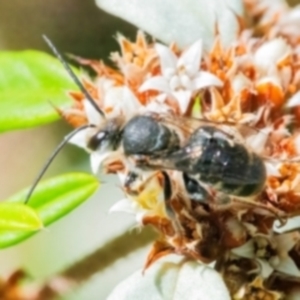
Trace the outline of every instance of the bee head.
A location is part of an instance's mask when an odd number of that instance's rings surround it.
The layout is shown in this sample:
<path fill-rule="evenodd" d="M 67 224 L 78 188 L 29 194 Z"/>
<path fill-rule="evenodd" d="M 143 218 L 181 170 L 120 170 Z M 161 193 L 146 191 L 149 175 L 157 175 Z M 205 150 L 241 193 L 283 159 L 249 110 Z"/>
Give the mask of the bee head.
<path fill-rule="evenodd" d="M 91 151 L 104 151 L 115 150 L 119 147 L 122 136 L 122 130 L 120 124 L 117 119 L 111 119 L 106 122 L 106 124 L 99 129 L 92 135 L 88 141 L 87 146 Z"/>

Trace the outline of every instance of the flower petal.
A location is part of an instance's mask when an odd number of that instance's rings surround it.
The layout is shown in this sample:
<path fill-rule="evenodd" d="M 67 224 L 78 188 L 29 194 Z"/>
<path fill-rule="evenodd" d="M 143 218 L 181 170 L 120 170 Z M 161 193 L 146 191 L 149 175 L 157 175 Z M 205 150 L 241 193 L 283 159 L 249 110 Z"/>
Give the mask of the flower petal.
<path fill-rule="evenodd" d="M 157 43 L 155 46 L 155 48 L 157 52 L 160 59 L 161 71 L 164 76 L 166 74 L 164 74 L 166 70 L 171 69 L 175 70 L 176 66 L 177 58 L 171 49 L 167 47 L 164 45 Z"/>
<path fill-rule="evenodd" d="M 170 112 L 172 109 L 170 106 L 164 103 L 162 103 L 158 100 L 157 102 L 155 98 L 154 100 L 149 103 L 144 107 L 144 111 L 147 112 L 153 112 L 163 114 Z M 166 98 L 167 95 L 165 94 L 161 94 L 158 96 L 163 96 Z"/>
<path fill-rule="evenodd" d="M 222 278 L 218 272 L 211 268 L 200 264 L 196 261 L 192 260 L 184 260 L 181 256 L 169 255 L 161 258 L 147 269 L 144 274 L 141 269 L 135 273 L 118 285 L 106 300 L 136 300 L 149 299 L 153 300 L 170 299 L 174 300 L 191 299 L 200 299 L 229 300 L 231 298 Z"/>
<path fill-rule="evenodd" d="M 266 170 L 268 176 L 280 176 L 280 173 L 278 169 L 278 166 L 271 162 L 267 162 L 267 161 L 263 164 L 265 164 Z M 280 223 L 281 222 L 277 223 L 280 224 Z"/>
<path fill-rule="evenodd" d="M 223 86 L 223 83 L 218 77 L 211 73 L 204 71 L 200 71 L 197 75 L 193 80 L 193 88 L 194 90 L 198 90 L 207 87 L 212 86 L 216 86 L 220 87 Z"/>
<path fill-rule="evenodd" d="M 138 213 L 139 210 L 138 209 L 136 205 L 134 205 L 134 202 L 127 198 L 125 198 L 118 201 L 109 209 L 109 213 L 118 212 L 124 212 L 134 214 Z"/>
<path fill-rule="evenodd" d="M 103 118 L 90 102 L 88 100 L 84 100 L 83 103 L 85 112 L 88 119 L 89 124 L 93 124 L 96 125 L 100 124 L 103 119 Z"/>
<path fill-rule="evenodd" d="M 125 86 L 123 90 L 123 95 L 121 103 L 122 105 L 122 111 L 125 117 L 130 118 L 139 110 L 139 108 L 143 106 L 141 104 L 137 98 L 129 88 Z"/>
<path fill-rule="evenodd" d="M 300 238 L 300 236 L 298 232 L 291 232 L 289 233 L 282 234 L 275 236 L 274 240 L 275 239 L 276 240 L 278 251 L 279 252 L 287 253 L 288 252 L 292 249 L 299 240 Z"/>
<path fill-rule="evenodd" d="M 216 25 L 221 29 L 224 25 L 228 28 L 235 28 L 237 21 L 237 15 L 243 16 L 243 4 L 241 0 L 228 0 L 224 1 L 216 0 L 196 0 L 154 0 L 150 1 L 144 0 L 96 0 L 96 4 L 102 9 L 119 17 L 124 19 L 149 33 L 151 35 L 165 43 L 175 42 L 180 47 L 186 47 L 201 37 L 208 49 L 212 46 L 214 40 Z M 227 40 L 235 34 L 235 30 L 228 31 L 220 30 L 221 34 L 229 34 L 229 37 L 223 36 L 221 37 L 229 43 L 224 46 L 230 45 L 234 40 Z M 227 10 L 234 13 L 226 14 L 226 18 L 222 17 Z"/>
<path fill-rule="evenodd" d="M 229 0 L 227 4 L 228 5 L 224 10 L 220 9 L 219 11 L 218 20 L 218 27 L 221 39 L 222 44 L 225 45 L 229 45 L 238 38 L 240 29 L 240 26 L 236 12 L 235 13 L 233 9 L 228 9 L 232 4 L 233 1 Z"/>
<path fill-rule="evenodd" d="M 258 48 L 254 55 L 254 60 L 257 67 L 261 69 L 261 71 L 263 71 L 267 73 L 271 70 L 272 71 L 276 66 L 277 62 L 291 54 L 291 48 L 286 41 L 282 38 L 276 38 L 264 43 L 263 45 Z"/>
<path fill-rule="evenodd" d="M 108 157 L 110 153 L 100 153 L 96 151 L 93 151 L 90 156 L 90 160 L 92 171 L 95 174 L 97 174 L 99 170 L 101 163 Z"/>
<path fill-rule="evenodd" d="M 110 112 L 107 113 L 108 118 L 116 117 L 121 114 L 126 118 L 130 118 L 137 113 L 140 107 L 142 106 L 139 101 L 128 87 L 124 86 L 119 86 L 117 87 L 112 87 L 105 92 L 105 96 L 104 100 L 105 104 L 105 108 L 111 108 Z"/>
<path fill-rule="evenodd" d="M 140 86 L 139 91 L 142 92 L 149 90 L 153 90 L 162 91 L 167 93 L 171 92 L 171 90 L 169 84 L 169 83 L 165 77 L 161 76 L 154 76 L 156 77 L 152 77 L 147 80 Z"/>
<path fill-rule="evenodd" d="M 87 137 L 88 133 L 90 130 L 90 128 L 86 128 L 79 131 L 70 139 L 69 140 L 68 142 L 77 146 L 81 148 L 82 148 L 86 149 L 87 145 Z"/>
<path fill-rule="evenodd" d="M 272 274 L 274 270 L 273 268 L 266 260 L 260 259 L 257 258 L 256 261 L 260 264 L 261 268 L 261 275 L 263 278 L 267 278 Z"/>
<path fill-rule="evenodd" d="M 268 127 L 264 128 L 252 135 L 246 138 L 247 145 L 248 145 L 257 153 L 263 153 L 266 144 L 269 137 L 270 132 L 271 134 L 272 129 L 271 127 Z"/>
<path fill-rule="evenodd" d="M 281 225 L 279 221 L 275 221 L 274 226 L 274 230 L 277 232 L 281 233 L 293 230 L 299 230 L 300 226 L 300 216 L 296 216 L 288 219 L 284 226 L 279 226 Z"/>
<path fill-rule="evenodd" d="M 177 68 L 184 67 L 185 67 L 186 71 L 189 76 L 192 76 L 196 74 L 199 69 L 202 55 L 202 40 L 198 40 L 189 47 L 181 56 L 178 60 L 177 64 Z"/>
<path fill-rule="evenodd" d="M 186 111 L 189 105 L 191 100 L 192 92 L 188 90 L 178 90 L 180 91 L 173 92 L 172 95 L 177 99 L 181 113 L 184 114 Z"/>
<path fill-rule="evenodd" d="M 252 239 L 250 240 L 241 246 L 233 249 L 231 251 L 232 253 L 241 257 L 249 258 L 253 258 L 255 254 L 254 251 L 254 243 Z"/>
<path fill-rule="evenodd" d="M 300 104 L 300 91 L 299 91 L 296 93 L 290 98 L 289 99 L 286 104 L 286 107 L 291 108 L 297 106 L 299 106 Z"/>
<path fill-rule="evenodd" d="M 291 275 L 296 277 L 300 277 L 300 272 L 294 261 L 293 261 L 288 255 L 280 259 L 280 263 L 275 268 L 276 270 L 286 274 Z"/>

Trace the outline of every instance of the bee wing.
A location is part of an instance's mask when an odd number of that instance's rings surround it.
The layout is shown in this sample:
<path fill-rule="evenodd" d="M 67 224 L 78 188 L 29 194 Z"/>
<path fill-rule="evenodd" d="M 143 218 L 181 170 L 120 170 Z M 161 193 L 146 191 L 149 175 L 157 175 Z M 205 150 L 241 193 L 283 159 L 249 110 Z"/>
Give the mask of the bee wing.
<path fill-rule="evenodd" d="M 161 114 L 151 113 L 151 116 L 159 122 L 164 124 L 168 127 L 170 127 L 177 131 L 179 130 L 185 134 L 188 135 L 192 134 L 194 130 L 195 130 L 201 126 L 205 125 L 205 121 L 203 121 L 199 119 L 194 119 L 187 117 L 180 116 L 169 114 Z"/>
<path fill-rule="evenodd" d="M 249 125 L 242 124 L 238 124 L 233 122 L 218 122 L 205 119 L 188 117 L 166 114 L 153 114 L 152 116 L 159 122 L 163 123 L 167 126 L 173 128 L 178 131 L 182 133 L 186 139 L 197 129 L 204 126 L 209 126 L 217 128 L 230 139 L 234 140 L 238 142 L 243 142 L 243 137 L 242 139 L 241 133 L 246 131 L 254 133 L 258 132 L 259 130 Z"/>
<path fill-rule="evenodd" d="M 149 167 L 152 169 L 161 169 L 176 170 L 184 172 L 189 173 L 191 172 L 192 162 L 193 158 L 197 158 L 201 155 L 201 151 L 202 151 L 200 147 L 185 147 L 172 152 L 162 152 L 158 155 L 152 156 L 139 156 L 137 159 L 137 164 L 141 166 Z"/>
<path fill-rule="evenodd" d="M 143 157 L 143 165 L 152 169 L 156 169 L 175 170 L 199 177 L 196 175 L 200 175 L 200 170 L 199 172 L 195 169 L 195 165 L 199 164 L 199 158 L 202 154 L 202 150 L 201 146 L 197 146 L 189 147 L 188 146 L 177 150 L 170 153 L 161 153 L 156 156 L 147 156 Z M 225 182 L 230 185 L 239 185 L 243 186 L 245 183 L 250 184 L 257 184 L 258 175 L 254 173 L 252 174 L 241 172 L 235 168 L 231 169 L 226 167 L 226 171 L 222 172 L 222 171 L 218 174 L 214 173 L 214 179 L 221 182 Z M 222 167 L 219 166 L 221 170 Z"/>

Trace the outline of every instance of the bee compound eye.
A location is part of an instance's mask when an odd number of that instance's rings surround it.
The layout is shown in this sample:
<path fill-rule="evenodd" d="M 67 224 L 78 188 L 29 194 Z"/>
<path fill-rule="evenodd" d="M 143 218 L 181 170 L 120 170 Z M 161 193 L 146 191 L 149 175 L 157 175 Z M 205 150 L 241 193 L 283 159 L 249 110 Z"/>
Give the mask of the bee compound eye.
<path fill-rule="evenodd" d="M 98 132 L 92 136 L 88 142 L 88 143 L 87 147 L 91 150 L 94 151 L 98 149 L 105 138 L 106 138 L 107 134 L 105 131 L 100 131 Z"/>

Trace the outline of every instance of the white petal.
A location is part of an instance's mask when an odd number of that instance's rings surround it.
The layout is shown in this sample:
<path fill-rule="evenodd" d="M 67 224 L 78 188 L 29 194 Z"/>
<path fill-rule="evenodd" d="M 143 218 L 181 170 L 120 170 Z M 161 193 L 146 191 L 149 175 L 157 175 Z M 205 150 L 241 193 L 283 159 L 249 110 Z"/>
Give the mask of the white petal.
<path fill-rule="evenodd" d="M 237 20 L 236 15 L 243 16 L 243 4 L 241 0 L 228 0 L 224 1 L 216 0 L 163 0 L 165 1 L 157 0 L 96 0 L 97 5 L 101 8 L 124 19 L 149 33 L 149 34 L 166 43 L 176 42 L 179 47 L 186 47 L 200 38 L 204 41 L 206 47 L 209 48 L 213 43 L 215 36 L 215 29 L 217 21 L 220 28 L 224 26 L 224 20 L 226 28 L 234 28 Z M 229 38 L 222 36 L 227 42 L 232 42 L 235 40 L 227 40 L 233 36 L 233 31 L 224 31 L 220 30 L 222 35 L 229 34 Z M 228 10 L 234 12 L 231 18 L 227 17 L 222 19 L 222 15 Z"/>
<path fill-rule="evenodd" d="M 105 102 L 105 107 L 109 107 L 113 109 L 108 113 L 107 114 L 109 118 L 117 117 L 118 115 L 123 114 L 126 118 L 130 118 L 135 114 L 136 114 L 141 107 L 142 106 L 139 101 L 128 87 L 124 86 L 120 86 L 122 87 L 113 87 L 106 91 L 105 93 L 104 104 Z"/>
<path fill-rule="evenodd" d="M 292 259 L 288 256 L 285 257 L 280 259 L 280 263 L 278 266 L 274 266 L 275 269 L 286 274 L 298 277 L 300 277 L 300 272 L 298 268 Z"/>
<path fill-rule="evenodd" d="M 296 147 L 297 153 L 299 156 L 300 152 L 300 134 L 298 133 L 296 137 L 294 139 L 294 143 Z"/>
<path fill-rule="evenodd" d="M 300 91 L 299 91 L 296 93 L 290 98 L 289 99 L 286 104 L 286 107 L 290 108 L 292 107 L 299 106 L 300 104 Z"/>
<path fill-rule="evenodd" d="M 265 145 L 269 137 L 269 135 L 272 130 L 272 128 L 271 127 L 267 127 L 252 135 L 246 138 L 247 145 L 248 145 L 257 153 L 262 153 L 265 148 Z"/>
<path fill-rule="evenodd" d="M 141 269 L 135 273 L 118 285 L 106 300 L 160 300 L 165 299 L 180 300 L 185 299 L 198 300 L 202 299 L 225 300 L 231 299 L 223 280 L 218 272 L 209 267 L 204 266 L 193 260 L 184 260 L 181 256 L 169 255 L 160 259 L 147 269 L 144 274 Z"/>
<path fill-rule="evenodd" d="M 171 49 L 161 44 L 157 43 L 156 45 L 155 43 L 155 48 L 160 59 L 161 70 L 163 75 L 164 75 L 164 71 L 168 69 L 175 69 L 176 67 L 177 58 Z"/>
<path fill-rule="evenodd" d="M 198 40 L 189 47 L 181 56 L 178 60 L 177 65 L 179 68 L 183 66 L 186 67 L 188 75 L 191 76 L 196 74 L 200 67 L 200 65 L 202 54 L 202 40 Z"/>
<path fill-rule="evenodd" d="M 300 228 L 300 216 L 296 216 L 298 217 L 289 218 L 284 226 L 280 226 L 280 222 L 278 221 L 275 222 L 274 226 L 274 230 L 277 232 L 282 233 L 280 232 L 285 232 L 293 230 L 298 229 Z"/>
<path fill-rule="evenodd" d="M 279 252 L 288 252 L 294 247 L 296 243 L 299 239 L 299 233 L 297 232 L 292 232 L 288 233 L 282 234 L 275 236 L 274 240 L 275 239 L 277 246 Z"/>
<path fill-rule="evenodd" d="M 143 209 L 142 209 L 136 213 L 136 215 L 135 219 L 137 223 L 142 225 L 143 224 L 143 220 L 144 218 L 149 212 Z"/>
<path fill-rule="evenodd" d="M 194 90 L 198 90 L 206 87 L 213 86 L 219 86 L 219 87 L 223 86 L 223 82 L 216 76 L 211 73 L 203 71 L 202 71 L 197 74 L 197 77 L 194 78 L 193 83 L 193 88 Z"/>
<path fill-rule="evenodd" d="M 263 163 L 265 164 L 266 170 L 268 176 L 280 176 L 280 173 L 278 169 L 278 165 L 277 167 L 274 163 L 268 162 Z"/>
<path fill-rule="evenodd" d="M 274 269 L 266 260 L 260 259 L 256 259 L 256 261 L 260 264 L 261 268 L 261 275 L 263 278 L 267 278 L 273 273 Z"/>
<path fill-rule="evenodd" d="M 137 207 L 133 205 L 133 201 L 127 198 L 123 198 L 125 199 L 120 200 L 113 205 L 109 210 L 109 213 L 118 212 L 124 212 L 128 213 L 135 214 L 138 212 Z"/>
<path fill-rule="evenodd" d="M 254 256 L 254 243 L 252 239 L 250 240 L 241 246 L 233 249 L 230 251 L 234 254 L 241 257 L 249 258 L 253 258 Z"/>
<path fill-rule="evenodd" d="M 166 79 L 165 77 L 161 76 L 154 76 L 156 77 L 152 77 L 147 80 L 140 86 L 139 91 L 142 92 L 149 90 L 153 90 L 162 91 L 167 93 L 170 92 L 170 88 L 169 83 Z"/>
<path fill-rule="evenodd" d="M 90 160 L 92 171 L 95 174 L 97 174 L 99 170 L 101 164 L 109 155 L 109 153 L 100 153 L 96 151 L 93 151 L 90 156 Z"/>
<path fill-rule="evenodd" d="M 121 185 L 123 186 L 127 177 L 127 173 L 125 172 L 117 172 L 117 174 L 119 178 Z"/>
<path fill-rule="evenodd" d="M 131 118 L 133 115 L 137 113 L 140 107 L 142 107 L 141 103 L 139 101 L 133 93 L 129 88 L 125 86 L 123 92 L 121 103 L 122 103 L 122 111 L 127 118 Z"/>
<path fill-rule="evenodd" d="M 183 115 L 186 111 L 189 105 L 191 100 L 192 92 L 187 90 L 179 90 L 181 91 L 173 92 L 172 95 L 177 99 L 180 109 L 180 110 Z"/>
<path fill-rule="evenodd" d="M 172 110 L 171 107 L 164 103 L 160 103 L 159 101 L 152 101 L 149 103 L 144 107 L 146 109 L 144 110 L 147 114 L 147 112 L 154 112 L 158 113 L 163 114 L 170 112 Z M 166 94 L 161 94 L 165 97 L 166 97 Z"/>
<path fill-rule="evenodd" d="M 84 100 L 83 103 L 85 112 L 88 119 L 89 124 L 93 124 L 96 125 L 100 124 L 103 119 L 103 118 L 100 114 L 88 100 Z"/>
<path fill-rule="evenodd" d="M 274 68 L 275 65 L 276 67 L 276 63 L 288 55 L 291 54 L 291 48 L 283 38 L 277 38 L 266 42 L 261 46 L 258 48 L 254 55 L 255 64 L 263 71 L 268 72 L 269 67 L 270 68 Z"/>
<path fill-rule="evenodd" d="M 240 29 L 240 25 L 238 19 L 234 10 L 228 9 L 221 10 L 220 8 L 218 18 L 218 27 L 221 39 L 222 45 L 229 45 L 238 38 L 238 34 Z M 233 1 L 228 1 L 231 2 Z"/>
<path fill-rule="evenodd" d="M 252 84 L 251 80 L 242 73 L 238 73 L 231 81 L 232 87 L 235 93 L 239 93 L 243 90 L 247 88 L 248 89 L 250 89 L 252 85 Z"/>
<path fill-rule="evenodd" d="M 88 133 L 90 130 L 90 128 L 86 128 L 86 129 L 81 130 L 74 135 L 68 142 L 82 148 L 86 149 L 87 145 L 87 137 Z"/>

